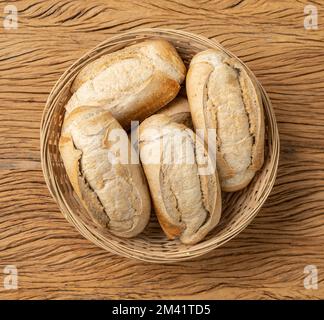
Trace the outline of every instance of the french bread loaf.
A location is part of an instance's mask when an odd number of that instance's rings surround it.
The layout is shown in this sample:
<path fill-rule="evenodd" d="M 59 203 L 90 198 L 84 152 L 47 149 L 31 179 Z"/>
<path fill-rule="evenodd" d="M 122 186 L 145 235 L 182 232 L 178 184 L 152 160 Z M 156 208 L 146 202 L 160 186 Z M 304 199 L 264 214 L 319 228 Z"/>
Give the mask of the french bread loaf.
<path fill-rule="evenodd" d="M 191 61 L 187 76 L 186 85 L 188 99 L 194 126 L 198 133 L 199 129 L 203 131 L 205 139 L 208 135 L 208 129 L 216 130 L 217 145 L 213 147 L 217 157 L 217 167 L 221 184 L 222 190 L 230 192 L 239 190 L 248 185 L 256 173 L 263 165 L 264 153 L 264 120 L 262 103 L 258 89 L 241 64 L 237 61 L 218 50 L 210 49 L 197 54 Z"/>
<path fill-rule="evenodd" d="M 59 143 L 59 147 L 65 168 L 73 188 L 94 221 L 101 226 L 109 229 L 112 233 L 121 237 L 132 237 L 142 232 L 149 220 L 151 206 L 147 183 L 140 164 L 125 163 L 118 157 L 117 150 L 111 140 L 112 134 L 119 134 L 124 140 L 128 156 L 131 152 L 131 147 L 126 133 L 109 112 L 99 107 L 81 107 L 75 109 L 65 118 Z"/>
<path fill-rule="evenodd" d="M 113 116 L 125 129 L 129 129 L 131 120 L 141 121 L 164 106 L 176 96 L 185 77 L 186 69 L 182 61 L 175 48 L 168 42 L 164 40 L 147 40 L 112 53 L 103 56 L 85 66 L 76 77 L 71 87 L 72 95 L 66 106 L 67 113 L 71 112 L 76 108 L 82 106 L 99 106 L 111 112 Z"/>
<path fill-rule="evenodd" d="M 171 118 L 165 115 L 154 115 L 143 121 L 139 129 L 139 140 L 140 156 L 151 193 L 154 208 L 160 224 L 166 235 L 171 239 L 179 237 L 184 244 L 194 244 L 202 240 L 217 224 L 220 218 L 221 210 L 221 194 L 217 174 L 214 165 L 208 174 L 198 171 L 203 164 L 206 151 L 203 141 L 184 125 L 173 122 Z M 207 155 L 208 163 L 212 165 L 212 159 Z"/>

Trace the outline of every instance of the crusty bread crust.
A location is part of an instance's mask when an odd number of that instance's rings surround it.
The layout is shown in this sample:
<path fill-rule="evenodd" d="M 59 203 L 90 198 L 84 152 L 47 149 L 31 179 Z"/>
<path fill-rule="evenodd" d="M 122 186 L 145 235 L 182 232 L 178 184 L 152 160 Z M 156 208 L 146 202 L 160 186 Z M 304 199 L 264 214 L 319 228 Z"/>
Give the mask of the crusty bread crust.
<path fill-rule="evenodd" d="M 166 235 L 171 239 L 179 237 L 182 242 L 186 244 L 194 244 L 200 241 L 216 226 L 219 221 L 221 213 L 221 194 L 220 187 L 216 170 L 211 170 L 212 173 L 208 175 L 199 175 L 198 170 L 197 157 L 207 153 L 203 141 L 195 135 L 193 131 L 186 127 L 185 125 L 173 122 L 171 118 L 162 114 L 151 116 L 140 125 L 140 155 L 151 193 L 154 208 L 160 224 Z M 166 152 L 163 146 L 161 148 L 162 139 L 168 139 L 167 134 L 164 130 L 169 130 L 172 136 L 172 130 L 177 130 L 186 137 L 192 146 L 195 159 L 195 163 L 164 163 Z M 171 138 L 167 143 L 174 143 L 173 147 L 178 150 L 180 146 Z M 186 143 L 184 140 L 180 140 L 180 144 Z M 153 159 L 160 159 L 157 163 Z"/>
<path fill-rule="evenodd" d="M 85 66 L 79 73 L 75 79 L 71 87 L 72 96 L 66 106 L 67 113 L 71 112 L 76 108 L 84 105 L 91 106 L 99 106 L 111 112 L 114 117 L 125 129 L 129 129 L 131 120 L 136 120 L 141 121 L 164 106 L 176 96 L 185 77 L 186 69 L 180 57 L 174 47 L 168 42 L 164 40 L 148 40 L 101 57 Z"/>
<path fill-rule="evenodd" d="M 195 129 L 204 130 L 204 137 L 207 138 L 207 129 L 216 129 L 217 145 L 213 147 L 216 153 L 217 164 L 222 190 L 229 192 L 240 190 L 248 185 L 258 170 L 262 167 L 264 159 L 264 119 L 262 102 L 259 91 L 254 82 L 240 63 L 218 50 L 211 49 L 198 53 L 192 60 L 188 71 L 186 83 L 187 94 L 193 122 Z"/>
<path fill-rule="evenodd" d="M 97 107 L 81 107 L 72 111 L 65 119 L 59 143 L 60 154 L 71 183 L 76 193 L 94 221 L 102 227 L 107 228 L 114 234 L 123 237 L 132 237 L 142 232 L 148 222 L 151 210 L 149 193 L 145 177 L 140 164 L 112 163 L 107 155 L 115 153 L 109 140 L 109 133 L 116 129 L 124 130 L 109 112 Z M 130 155 L 131 146 L 125 132 L 128 151 Z"/>
<path fill-rule="evenodd" d="M 159 110 L 156 114 L 163 114 L 170 117 L 172 121 L 186 125 L 188 128 L 193 129 L 193 127 L 190 110 L 189 106 L 188 101 L 185 97 L 179 96 L 178 96 L 173 100 L 166 106 Z"/>

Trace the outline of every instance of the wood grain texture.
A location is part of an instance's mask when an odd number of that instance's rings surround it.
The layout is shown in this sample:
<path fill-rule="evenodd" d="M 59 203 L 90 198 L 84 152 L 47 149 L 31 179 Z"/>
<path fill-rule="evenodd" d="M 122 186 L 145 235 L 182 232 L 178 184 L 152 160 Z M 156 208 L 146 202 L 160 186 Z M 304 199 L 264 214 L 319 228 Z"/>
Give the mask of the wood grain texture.
<path fill-rule="evenodd" d="M 230 299 L 324 298 L 324 155 L 324 28 L 321 22 L 324 12 L 324 1 L 311 1 L 317 6 L 320 24 L 317 30 L 305 30 L 303 26 L 305 1 L 228 0 L 220 1 L 139 0 L 131 1 L 108 0 L 80 1 L 0 1 L 0 125 L 0 298 L 11 299 L 70 298 L 221 298 Z M 48 94 L 58 77 L 81 55 L 104 39 L 119 32 L 141 27 L 166 27 L 194 32 L 217 40 L 243 60 L 255 73 L 269 94 L 274 106 L 278 121 L 282 147 L 278 178 L 272 193 L 264 207 L 251 225 L 236 238 L 198 261 L 186 262 L 173 265 L 154 265 L 130 260 L 107 253 L 81 237 L 64 219 L 48 192 L 41 172 L 39 148 L 39 127 L 42 111 Z M 19 26 L 15 31 L 2 29 L 3 9 L 9 3 L 18 6 Z M 17 266 L 19 274 L 19 290 L 4 290 L 2 268 L 12 264 Z M 312 264 L 318 266 L 319 290 L 306 290 L 303 285 L 305 266 Z"/>

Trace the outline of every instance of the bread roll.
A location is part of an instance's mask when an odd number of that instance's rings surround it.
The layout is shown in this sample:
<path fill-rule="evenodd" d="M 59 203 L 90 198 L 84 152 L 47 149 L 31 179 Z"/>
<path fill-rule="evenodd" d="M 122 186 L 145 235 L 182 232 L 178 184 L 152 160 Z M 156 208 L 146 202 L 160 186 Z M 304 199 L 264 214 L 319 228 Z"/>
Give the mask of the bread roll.
<path fill-rule="evenodd" d="M 169 104 L 158 111 L 157 114 L 163 114 L 170 117 L 172 121 L 183 124 L 189 128 L 193 130 L 193 126 L 188 102 L 186 98 L 181 96 L 177 96 L 174 100 L 172 100 Z"/>
<path fill-rule="evenodd" d="M 74 81 L 71 88 L 73 95 L 66 105 L 66 109 L 68 113 L 81 106 L 99 106 L 111 112 L 113 116 L 124 128 L 129 129 L 131 120 L 136 120 L 141 121 L 164 106 L 176 96 L 185 77 L 186 69 L 182 61 L 174 47 L 168 42 L 164 40 L 147 40 L 107 55 L 103 56 L 84 67 L 77 76 Z"/>
<path fill-rule="evenodd" d="M 150 214 L 150 199 L 147 184 L 140 164 L 129 164 L 128 159 L 124 161 L 118 157 L 116 145 L 110 141 L 115 139 L 113 134 L 119 134 L 124 142 L 125 149 L 130 152 L 131 147 L 126 133 L 108 111 L 98 107 L 82 107 L 72 111 L 65 119 L 59 143 L 59 148 L 68 176 L 75 191 L 95 222 L 103 227 L 107 227 L 113 234 L 123 237 L 133 237 L 140 233 L 145 227 L 148 222 Z"/>
<path fill-rule="evenodd" d="M 217 155 L 217 167 L 221 184 L 222 190 L 230 192 L 239 190 L 247 186 L 256 173 L 263 165 L 264 153 L 264 120 L 262 103 L 258 89 L 241 64 L 218 50 L 206 50 L 196 55 L 191 61 L 186 82 L 187 94 L 193 122 L 195 129 L 201 129 L 206 139 L 208 129 L 216 129 L 217 144 L 214 148 Z"/>
<path fill-rule="evenodd" d="M 160 224 L 166 235 L 171 239 L 179 237 L 184 244 L 194 244 L 202 240 L 210 230 L 216 226 L 220 218 L 221 210 L 221 194 L 217 174 L 211 157 L 207 156 L 208 164 L 212 166 L 209 171 L 200 171 L 204 165 L 202 160 L 206 151 L 203 142 L 193 132 L 185 126 L 172 121 L 170 117 L 163 115 L 153 115 L 144 121 L 139 128 L 139 138 L 140 156 L 151 193 L 153 204 Z"/>

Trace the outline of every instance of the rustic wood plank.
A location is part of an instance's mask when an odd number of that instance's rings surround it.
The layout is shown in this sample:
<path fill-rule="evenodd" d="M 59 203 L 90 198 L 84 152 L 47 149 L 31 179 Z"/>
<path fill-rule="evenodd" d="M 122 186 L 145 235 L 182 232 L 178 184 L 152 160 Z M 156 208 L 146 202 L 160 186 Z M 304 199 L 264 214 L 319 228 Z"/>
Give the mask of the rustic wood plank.
<path fill-rule="evenodd" d="M 324 31 L 320 24 L 318 30 L 305 30 L 303 25 L 305 1 L 270 1 L 254 0 L 206 1 L 152 0 L 120 1 L 36 1 L 24 0 L 9 2 L 17 6 L 19 15 L 19 29 L 5 30 L 0 26 L 0 256 L 0 298 L 18 298 L 274 298 L 324 298 L 324 253 L 322 249 L 324 242 L 324 156 L 324 108 Z M 154 265 L 125 259 L 103 251 L 84 239 L 64 220 L 46 188 L 40 166 L 39 143 L 39 125 L 44 104 L 51 88 L 64 70 L 89 49 L 110 36 L 130 29 L 142 27 L 165 27 L 195 32 L 219 41 L 249 65 L 269 93 L 277 115 L 282 147 L 278 178 L 274 190 L 260 213 L 249 227 L 236 238 L 198 261 L 187 262 L 174 265 Z M 19 274 L 19 290 L 6 290 L 2 288 L 2 268 L 9 264 L 17 265 Z M 317 265 L 319 272 L 319 290 L 306 290 L 303 285 L 304 267 L 310 264 Z M 311 1 L 317 7 L 319 16 L 324 14 L 323 4 L 319 1 Z M 4 20 L 3 9 L 8 3 L 0 0 L 0 21 Z"/>

